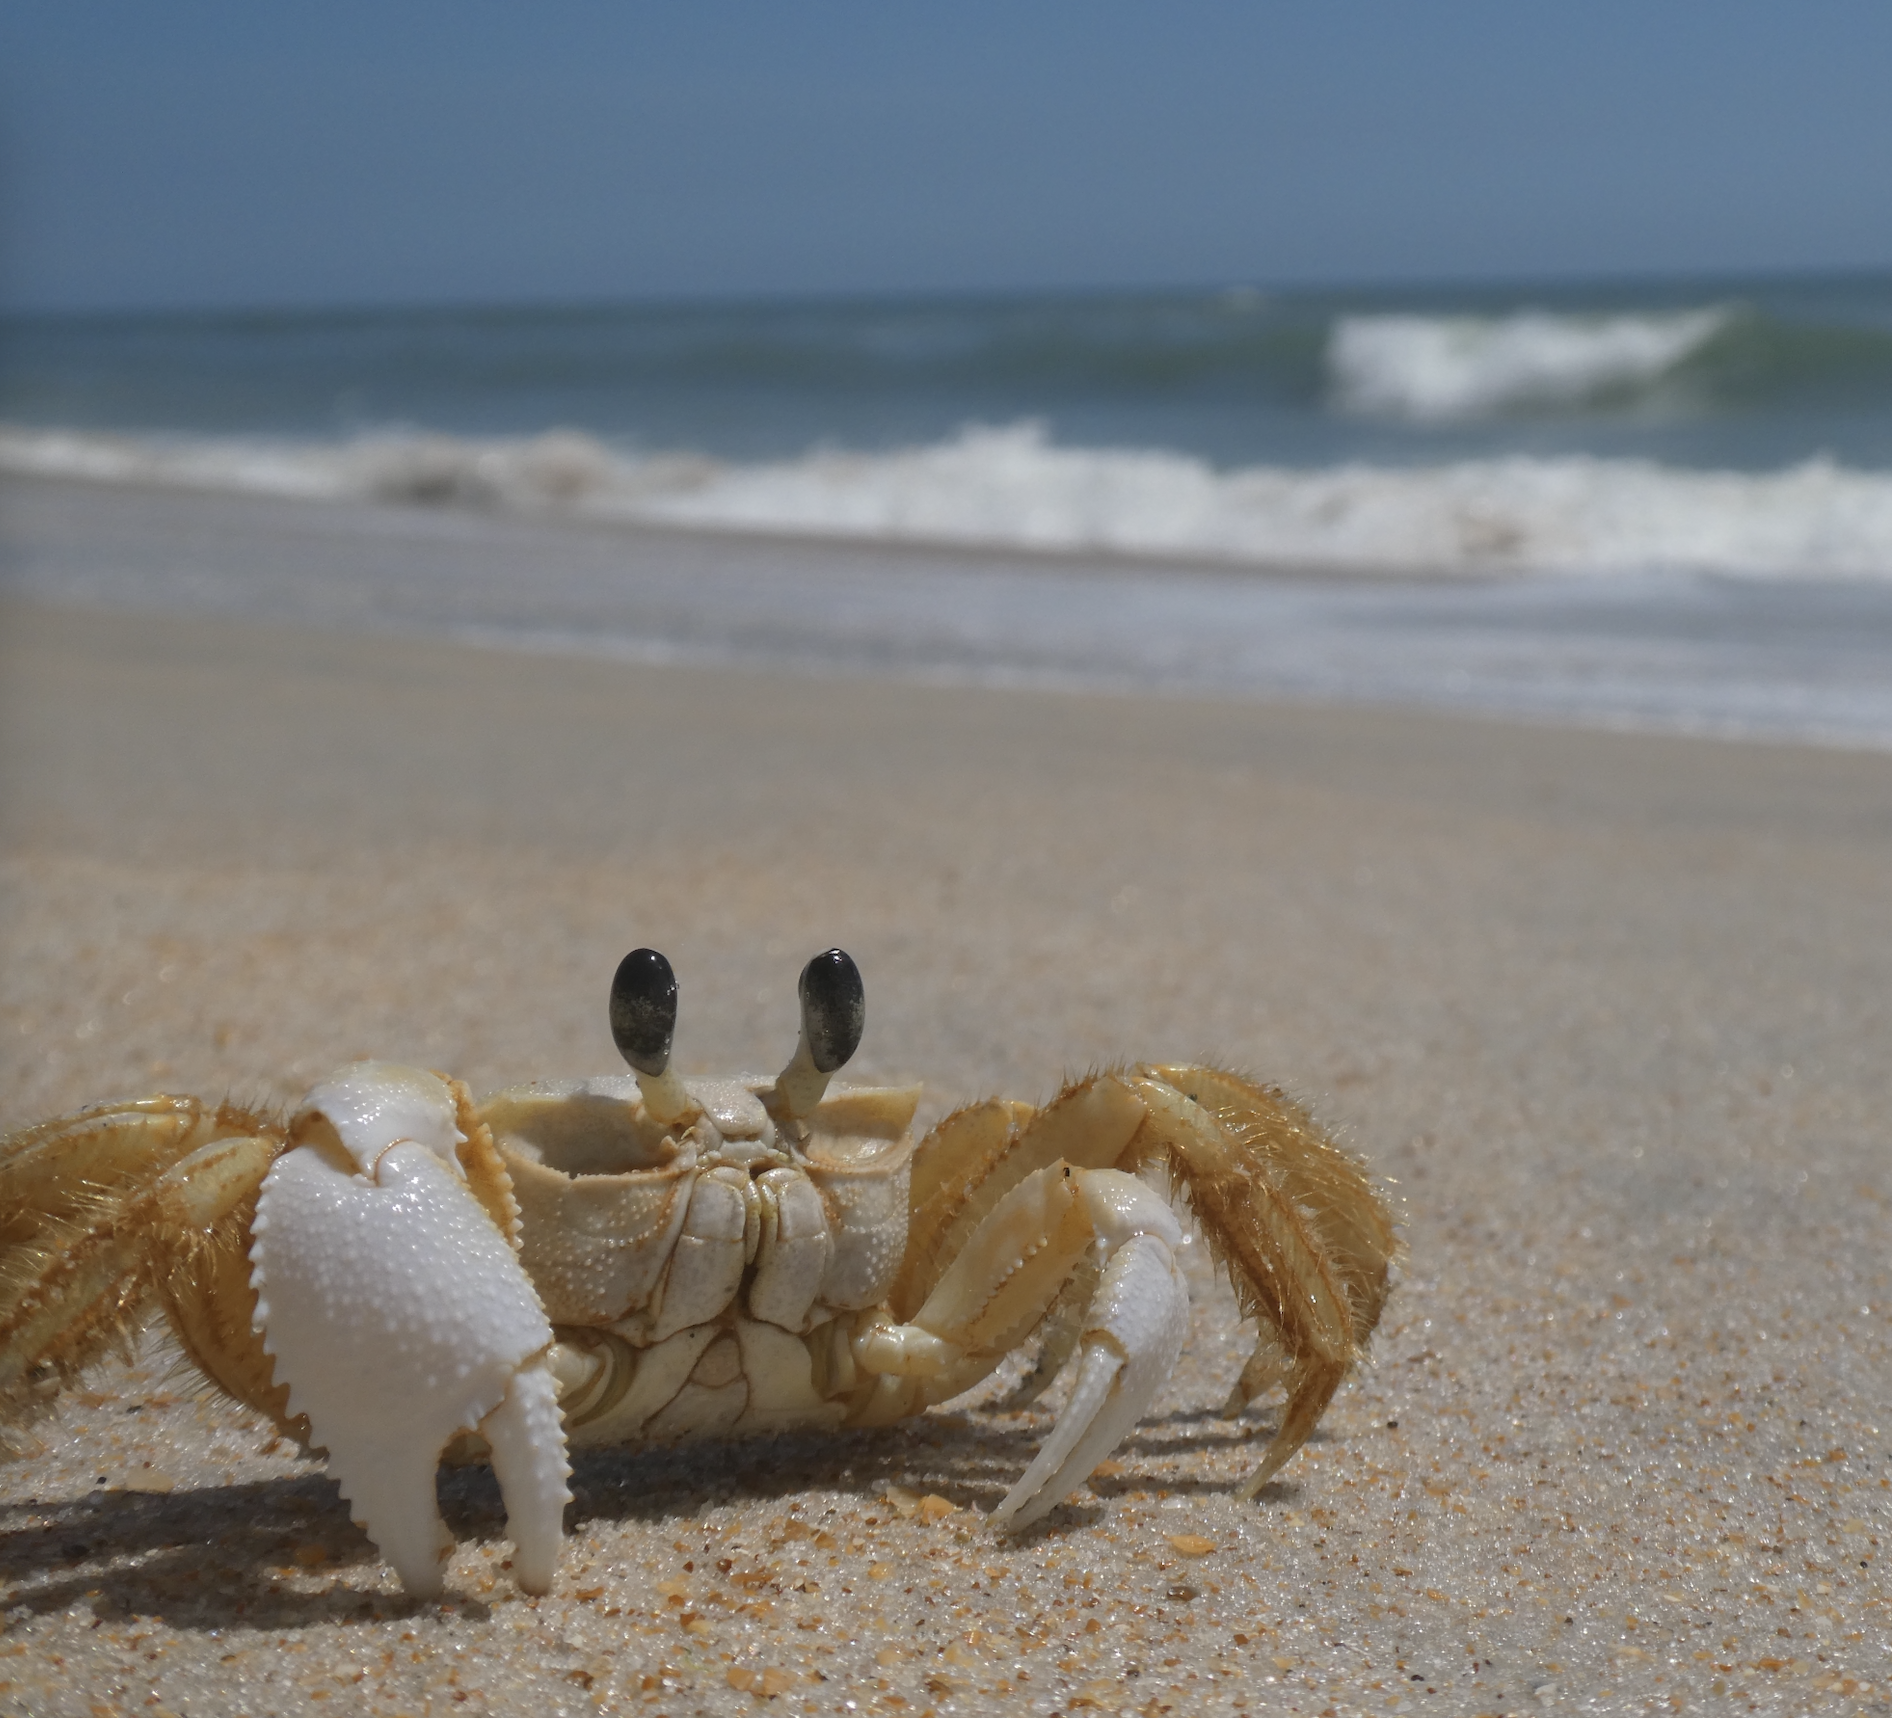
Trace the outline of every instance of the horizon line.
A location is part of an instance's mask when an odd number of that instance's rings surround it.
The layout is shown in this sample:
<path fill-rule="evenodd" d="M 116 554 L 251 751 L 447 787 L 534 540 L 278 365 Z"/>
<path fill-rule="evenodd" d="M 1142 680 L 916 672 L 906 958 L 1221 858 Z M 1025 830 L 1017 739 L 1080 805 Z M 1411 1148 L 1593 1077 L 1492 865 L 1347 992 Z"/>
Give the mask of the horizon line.
<path fill-rule="evenodd" d="M 636 310 L 663 311 L 728 308 L 832 308 L 904 305 L 967 305 L 1081 299 L 1218 299 L 1256 295 L 1262 299 L 1546 291 L 1672 289 L 1698 285 L 1755 286 L 1892 281 L 1892 264 L 1855 265 L 1543 272 L 1306 277 L 1271 282 L 1261 277 L 1205 282 L 1086 283 L 1051 286 L 920 287 L 867 289 L 703 290 L 692 292 L 507 296 L 490 298 L 396 297 L 382 299 L 280 300 L 113 305 L 0 304 L 0 321 L 65 321 L 226 320 L 322 317 L 352 321 L 404 315 L 496 316 L 547 313 L 579 316 Z"/>

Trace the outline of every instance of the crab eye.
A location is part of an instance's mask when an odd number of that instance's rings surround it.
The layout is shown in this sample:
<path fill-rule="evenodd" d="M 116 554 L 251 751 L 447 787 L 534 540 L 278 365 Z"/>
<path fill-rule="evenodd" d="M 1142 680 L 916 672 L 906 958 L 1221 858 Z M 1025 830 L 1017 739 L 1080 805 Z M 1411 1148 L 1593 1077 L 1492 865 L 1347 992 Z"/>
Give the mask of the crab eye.
<path fill-rule="evenodd" d="M 813 1067 L 822 1074 L 831 1074 L 847 1062 L 858 1047 L 865 1024 L 864 986 L 856 963 L 840 948 L 833 948 L 809 960 L 801 975 L 799 985 L 803 1029 Z"/>
<path fill-rule="evenodd" d="M 678 988 L 671 965 L 661 953 L 641 947 L 626 955 L 618 967 L 611 986 L 609 1010 L 612 1033 L 620 1053 L 636 1072 L 655 1078 L 662 1075 L 668 1067 L 676 1020 Z"/>

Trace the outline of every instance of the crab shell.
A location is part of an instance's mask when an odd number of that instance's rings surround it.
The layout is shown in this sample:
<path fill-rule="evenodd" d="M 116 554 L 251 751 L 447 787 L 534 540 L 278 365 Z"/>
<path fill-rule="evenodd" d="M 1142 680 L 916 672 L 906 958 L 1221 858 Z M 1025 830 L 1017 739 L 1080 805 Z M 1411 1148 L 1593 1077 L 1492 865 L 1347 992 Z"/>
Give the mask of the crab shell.
<path fill-rule="evenodd" d="M 779 1127 L 763 1102 L 775 1082 L 763 1079 L 688 1083 L 703 1114 L 679 1135 L 650 1117 L 631 1078 L 539 1083 L 500 1092 L 479 1108 L 508 1172 L 521 1217 L 520 1261 L 566 1345 L 559 1358 L 571 1441 L 591 1444 L 842 1423 L 850 1404 L 829 1394 L 838 1374 L 851 1371 L 847 1348 L 855 1315 L 885 1302 L 906 1255 L 913 1117 L 921 1088 L 833 1088 L 795 1137 Z"/>

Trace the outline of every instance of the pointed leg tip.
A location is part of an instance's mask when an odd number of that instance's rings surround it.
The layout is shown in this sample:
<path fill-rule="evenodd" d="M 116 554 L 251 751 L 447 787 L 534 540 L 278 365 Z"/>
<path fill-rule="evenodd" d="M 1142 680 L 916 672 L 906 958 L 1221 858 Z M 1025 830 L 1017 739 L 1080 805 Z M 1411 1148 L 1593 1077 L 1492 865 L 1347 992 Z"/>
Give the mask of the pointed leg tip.
<path fill-rule="evenodd" d="M 989 1519 L 995 1533 L 1001 1536 L 1016 1536 L 1041 1518 L 1049 1509 L 1035 1509 L 1029 1504 L 1023 1504 L 1009 1509 L 1002 1503 L 992 1511 Z"/>
<path fill-rule="evenodd" d="M 989 1517 L 995 1531 L 1001 1534 L 1017 1536 L 1042 1521 L 1076 1493 L 1083 1479 L 1071 1480 L 1064 1474 L 1054 1474 L 1027 1492 L 1024 1480 L 994 1508 Z"/>
<path fill-rule="evenodd" d="M 437 1565 L 430 1569 L 418 1566 L 396 1566 L 396 1573 L 400 1581 L 404 1595 L 410 1600 L 421 1603 L 433 1603 L 443 1598 L 446 1590 L 446 1570 L 447 1560 L 444 1556 Z"/>
<path fill-rule="evenodd" d="M 1029 1523 L 1036 1493 L 1027 1492 L 1021 1484 L 1014 1486 L 989 1513 L 988 1520 L 997 1533 L 1010 1533 Z"/>
<path fill-rule="evenodd" d="M 1265 1459 L 1252 1475 L 1240 1485 L 1235 1494 L 1238 1501 L 1247 1502 L 1254 1501 L 1262 1490 L 1275 1479 L 1294 1452 L 1290 1451 Z"/>

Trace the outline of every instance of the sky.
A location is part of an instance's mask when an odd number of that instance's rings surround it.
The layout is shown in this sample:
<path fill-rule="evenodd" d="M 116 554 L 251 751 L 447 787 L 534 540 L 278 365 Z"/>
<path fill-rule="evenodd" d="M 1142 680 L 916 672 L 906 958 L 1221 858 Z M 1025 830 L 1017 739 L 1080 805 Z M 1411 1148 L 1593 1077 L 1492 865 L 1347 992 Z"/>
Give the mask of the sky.
<path fill-rule="evenodd" d="M 205 308 L 1548 278 L 1892 268 L 1892 5 L 1874 0 L 1401 0 L 1085 1 L 709 0 L 659 6 L 621 0 L 328 0 L 319 6 L 258 5 L 252 0 L 65 0 L 0 8 L 0 308 Z"/>

